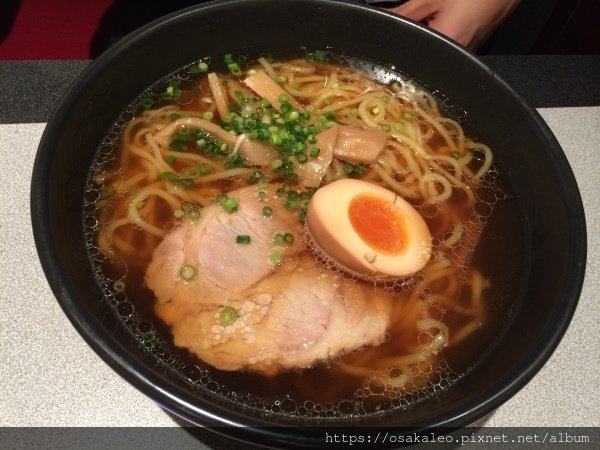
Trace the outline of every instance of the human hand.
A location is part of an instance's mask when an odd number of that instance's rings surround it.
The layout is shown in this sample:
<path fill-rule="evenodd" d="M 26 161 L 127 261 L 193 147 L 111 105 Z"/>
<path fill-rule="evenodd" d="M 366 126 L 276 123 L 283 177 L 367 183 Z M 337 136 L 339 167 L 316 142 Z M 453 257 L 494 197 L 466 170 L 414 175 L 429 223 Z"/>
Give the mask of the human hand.
<path fill-rule="evenodd" d="M 506 16 L 516 7 L 520 0 L 409 0 L 403 4 L 389 10 L 413 20 L 426 23 L 430 27 L 458 42 L 471 50 L 476 50 L 489 36 Z"/>

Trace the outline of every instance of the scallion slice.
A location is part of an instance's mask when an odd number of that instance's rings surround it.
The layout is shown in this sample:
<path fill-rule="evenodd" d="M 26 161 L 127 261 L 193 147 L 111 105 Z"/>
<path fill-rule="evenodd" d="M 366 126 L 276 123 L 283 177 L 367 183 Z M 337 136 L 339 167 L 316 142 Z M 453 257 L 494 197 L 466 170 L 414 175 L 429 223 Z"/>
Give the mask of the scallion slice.
<path fill-rule="evenodd" d="M 283 262 L 283 257 L 282 253 L 276 250 L 272 250 L 269 254 L 268 257 L 268 261 L 271 266 L 280 266 Z"/>
<path fill-rule="evenodd" d="M 227 198 L 227 200 L 222 204 L 223 208 L 226 212 L 231 213 L 237 210 L 238 208 L 238 203 L 236 199 L 232 198 Z"/>
<path fill-rule="evenodd" d="M 221 311 L 219 315 L 219 319 L 222 326 L 226 326 L 231 325 L 238 319 L 239 315 L 237 309 L 231 306 L 225 306 Z"/>
<path fill-rule="evenodd" d="M 239 244 L 250 244 L 251 240 L 251 237 L 248 235 L 237 235 L 236 238 L 236 243 Z"/>

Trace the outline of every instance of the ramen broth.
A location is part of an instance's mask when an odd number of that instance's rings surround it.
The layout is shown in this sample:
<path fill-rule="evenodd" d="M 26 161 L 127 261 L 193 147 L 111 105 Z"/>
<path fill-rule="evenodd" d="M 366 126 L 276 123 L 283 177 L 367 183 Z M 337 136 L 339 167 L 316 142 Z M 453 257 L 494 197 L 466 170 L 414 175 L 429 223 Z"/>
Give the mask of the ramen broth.
<path fill-rule="evenodd" d="M 210 62 L 199 61 L 162 80 L 142 94 L 107 135 L 91 172 L 86 202 L 94 207 L 85 222 L 100 283 L 119 316 L 150 353 L 188 380 L 243 404 L 271 412 L 313 417 L 357 415 L 398 408 L 406 408 L 449 387 L 483 356 L 508 319 L 523 256 L 516 202 L 510 200 L 510 185 L 492 161 L 492 150 L 464 135 L 461 124 L 447 117 L 435 98 L 399 75 L 383 85 L 329 55 L 316 52 L 305 58 L 283 61 L 243 61 L 227 58 L 228 70 L 215 72 L 236 119 L 243 118 L 237 132 L 230 119 L 224 122 L 207 73 L 213 73 Z M 151 142 L 162 130 L 185 117 L 196 117 L 233 130 L 230 134 L 273 146 L 273 140 L 259 134 L 256 122 L 269 120 L 271 136 L 277 133 L 276 120 L 286 114 L 273 110 L 243 82 L 244 77 L 262 70 L 297 104 L 290 110 L 305 113 L 303 126 L 315 125 L 317 134 L 338 125 L 366 128 L 384 134 L 387 143 L 375 160 L 367 163 L 349 162 L 334 158 L 319 186 L 350 177 L 385 187 L 408 201 L 424 219 L 432 238 L 431 257 L 423 269 L 404 277 L 357 277 L 336 264 L 335 257 L 321 253 L 307 235 L 298 232 L 294 239 L 305 244 L 300 253 L 272 269 L 278 273 L 328 274 L 335 282 L 351 284 L 360 291 L 385 298 L 392 307 L 383 343 L 341 352 L 330 359 L 314 361 L 309 367 L 282 368 L 268 374 L 247 370 L 219 370 L 204 362 L 193 349 L 174 346 L 174 330 L 156 313 L 157 295 L 147 284 L 146 274 L 155 249 L 174 230 L 201 217 L 206 208 L 220 203 L 229 191 L 262 183 L 286 187 L 270 200 L 289 202 L 290 190 L 308 200 L 291 208 L 302 228 L 309 198 L 316 189 L 300 185 L 293 170 L 283 171 L 280 164 L 260 165 L 232 159 L 232 147 L 215 140 L 207 151 L 210 132 L 188 137 L 195 129 L 182 125 L 163 148 Z M 298 155 L 279 150 L 275 157 L 283 162 L 309 158 L 312 141 Z M 228 169 L 233 175 L 205 184 L 201 179 Z M 149 186 L 165 194 L 139 196 Z"/>

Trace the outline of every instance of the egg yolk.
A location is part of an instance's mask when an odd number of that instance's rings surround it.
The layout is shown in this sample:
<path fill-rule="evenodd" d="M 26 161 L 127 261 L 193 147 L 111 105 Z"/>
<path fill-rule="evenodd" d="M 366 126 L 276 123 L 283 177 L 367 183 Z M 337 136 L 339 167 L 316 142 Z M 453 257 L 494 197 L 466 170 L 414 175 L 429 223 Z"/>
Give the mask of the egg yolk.
<path fill-rule="evenodd" d="M 348 210 L 348 215 L 351 225 L 362 240 L 375 250 L 383 253 L 392 254 L 397 254 L 404 251 L 407 243 L 406 234 L 406 226 L 403 218 L 394 206 L 389 200 L 376 196 L 368 194 L 359 194 L 353 198 L 350 202 Z"/>

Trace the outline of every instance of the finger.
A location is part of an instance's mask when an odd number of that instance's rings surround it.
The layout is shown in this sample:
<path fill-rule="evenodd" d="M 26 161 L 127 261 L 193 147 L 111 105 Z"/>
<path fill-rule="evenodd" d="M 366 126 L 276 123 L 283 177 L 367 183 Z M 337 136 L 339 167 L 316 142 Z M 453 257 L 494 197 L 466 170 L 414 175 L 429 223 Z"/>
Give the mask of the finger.
<path fill-rule="evenodd" d="M 478 44 L 475 30 L 472 30 L 464 27 L 459 20 L 452 20 L 447 17 L 440 19 L 435 17 L 427 23 L 429 27 L 452 39 L 462 45 L 473 50 L 476 46 Z"/>
<path fill-rule="evenodd" d="M 405 3 L 397 7 L 389 9 L 390 11 L 416 21 L 421 21 L 435 14 L 439 8 L 438 1 L 430 0 L 410 0 Z"/>

